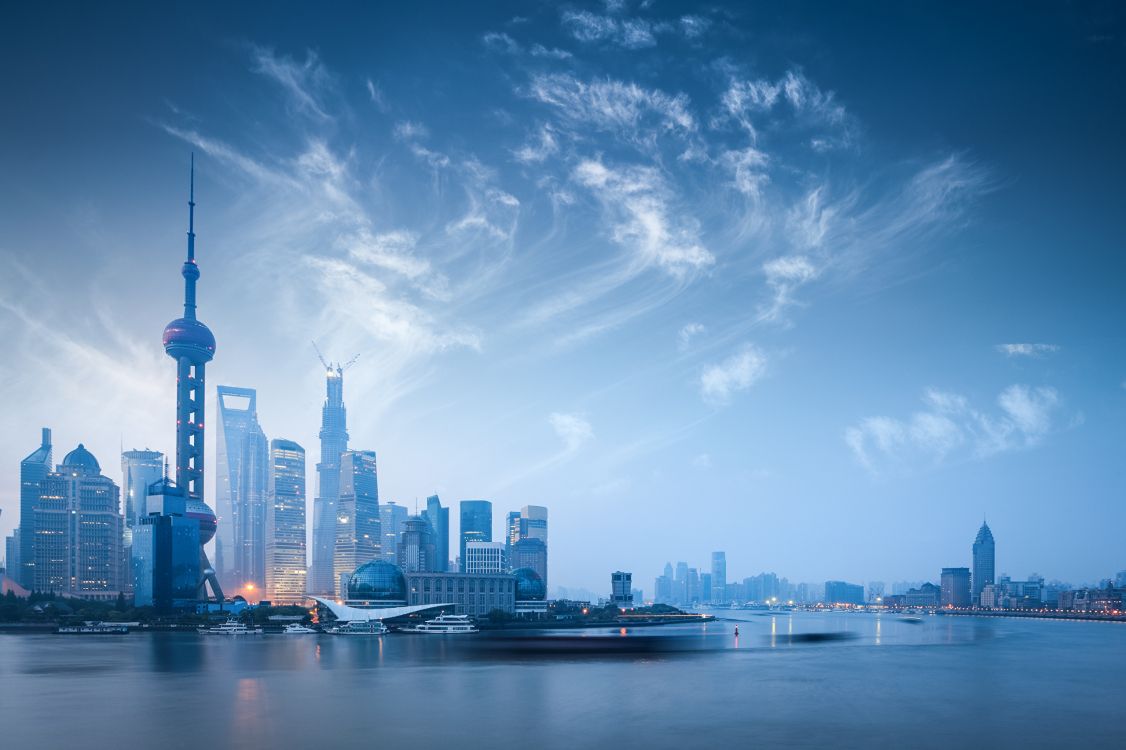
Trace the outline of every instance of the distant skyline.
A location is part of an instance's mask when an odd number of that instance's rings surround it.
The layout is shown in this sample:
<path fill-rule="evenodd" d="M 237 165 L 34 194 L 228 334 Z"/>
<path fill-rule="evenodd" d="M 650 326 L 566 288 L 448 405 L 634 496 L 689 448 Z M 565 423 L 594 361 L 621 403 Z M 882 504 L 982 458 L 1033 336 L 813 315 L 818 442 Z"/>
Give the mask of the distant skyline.
<path fill-rule="evenodd" d="M 19 461 L 38 447 L 41 427 L 52 427 L 56 460 L 83 442 L 118 485 L 121 447 L 174 452 L 175 373 L 159 335 L 181 309 L 189 154 L 195 151 L 199 313 L 219 342 L 208 373 L 205 499 L 215 508 L 216 385 L 254 388 L 263 434 L 305 447 L 310 532 L 325 381 L 312 339 L 332 362 L 360 358 L 344 377 L 350 448 L 378 453 L 380 499 L 420 511 L 433 493 L 456 515 L 461 499 L 490 499 L 496 539 L 507 512 L 537 504 L 551 509 L 551 585 L 609 593 L 609 573 L 629 570 L 645 593 L 668 560 L 704 568 L 723 549 L 731 581 L 771 570 L 794 581 L 937 580 L 941 568 L 967 566 L 984 515 L 996 537 L 996 573 L 1089 583 L 1124 569 L 1126 405 L 1126 223 L 1121 187 L 1126 168 L 1126 12 L 1114 3 L 1004 6 L 685 3 L 656 2 L 455 4 L 398 8 L 341 3 L 324 11 L 289 4 L 15 7 L 0 34 L 5 99 L 0 178 L 0 333 L 7 346 L 0 368 L 0 533 L 19 524 Z"/>

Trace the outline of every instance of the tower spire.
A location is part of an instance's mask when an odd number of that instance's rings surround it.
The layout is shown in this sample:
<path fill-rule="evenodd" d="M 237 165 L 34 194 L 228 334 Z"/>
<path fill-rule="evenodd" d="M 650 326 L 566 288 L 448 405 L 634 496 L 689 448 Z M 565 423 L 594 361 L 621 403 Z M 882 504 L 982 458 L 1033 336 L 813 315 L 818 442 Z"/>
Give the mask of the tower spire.
<path fill-rule="evenodd" d="M 200 274 L 195 258 L 194 210 L 195 206 L 194 197 L 194 151 L 191 156 L 189 199 L 189 221 L 187 251 L 187 258 L 183 266 L 182 272 L 185 282 L 184 319 L 195 320 L 196 300 L 196 283 Z"/>

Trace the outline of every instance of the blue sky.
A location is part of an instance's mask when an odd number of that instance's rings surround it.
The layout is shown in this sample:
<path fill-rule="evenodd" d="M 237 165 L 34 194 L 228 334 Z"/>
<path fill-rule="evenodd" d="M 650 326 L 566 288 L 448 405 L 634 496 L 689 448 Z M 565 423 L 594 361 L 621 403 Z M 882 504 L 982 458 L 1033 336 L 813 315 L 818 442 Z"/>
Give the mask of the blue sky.
<path fill-rule="evenodd" d="M 361 354 L 345 381 L 352 446 L 379 452 L 382 498 L 409 505 L 436 490 L 445 500 L 492 498 L 498 531 L 505 511 L 531 503 L 551 508 L 552 583 L 603 591 L 611 569 L 630 569 L 646 591 L 666 560 L 707 566 L 712 549 L 725 549 L 732 580 L 770 569 L 795 581 L 935 579 L 941 566 L 962 565 L 984 513 L 997 536 L 999 571 L 1086 582 L 1123 569 L 1125 368 L 1123 349 L 1124 14 L 1113 4 L 964 6 L 654 3 L 418 5 L 414 9 L 341 4 L 326 10 L 283 4 L 15 8 L 2 33 L 3 83 L 0 329 L 8 350 L 0 365 L 0 531 L 16 525 L 18 460 L 35 448 L 40 425 L 55 428 L 57 459 L 81 440 L 116 478 L 118 445 L 169 450 L 173 435 L 173 366 L 159 347 L 163 324 L 179 314 L 188 153 L 196 151 L 201 316 L 219 339 L 209 383 L 256 387 L 265 434 L 299 441 L 314 457 L 324 379 L 309 340 L 338 360 Z"/>

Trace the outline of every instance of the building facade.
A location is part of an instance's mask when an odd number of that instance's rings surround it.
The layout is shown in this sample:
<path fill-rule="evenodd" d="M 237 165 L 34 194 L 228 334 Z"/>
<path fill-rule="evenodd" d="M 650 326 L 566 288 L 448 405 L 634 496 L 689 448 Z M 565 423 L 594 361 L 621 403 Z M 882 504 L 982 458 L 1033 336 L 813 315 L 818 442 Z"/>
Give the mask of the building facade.
<path fill-rule="evenodd" d="M 411 516 L 402 525 L 402 530 L 397 545 L 397 565 L 404 573 L 429 572 L 439 572 L 434 535 L 429 521 L 420 516 Z"/>
<path fill-rule="evenodd" d="M 20 522 L 21 532 L 19 536 L 20 549 L 19 560 L 19 569 L 10 575 L 28 590 L 34 590 L 36 579 L 35 571 L 36 559 L 35 545 L 37 540 L 34 524 L 34 515 L 40 494 L 40 484 L 51 470 L 52 452 L 51 429 L 42 427 L 41 436 L 41 445 L 23 460 L 20 465 Z"/>
<path fill-rule="evenodd" d="M 347 451 L 340 457 L 339 497 L 336 505 L 337 519 L 333 561 L 334 593 L 339 598 L 346 594 L 347 579 L 359 566 L 381 556 L 381 527 L 379 513 L 376 453 L 372 451 Z"/>
<path fill-rule="evenodd" d="M 826 604 L 841 604 L 862 605 L 864 601 L 864 586 L 840 581 L 828 581 L 825 583 L 824 598 Z"/>
<path fill-rule="evenodd" d="M 306 536 L 306 451 L 297 443 L 289 440 L 273 439 L 270 446 L 271 466 L 269 500 L 267 517 L 266 564 L 266 597 L 276 604 L 300 604 L 305 600 L 307 573 Z"/>
<path fill-rule="evenodd" d="M 408 605 L 453 604 L 454 614 L 467 615 L 476 618 L 485 618 L 494 610 L 510 614 L 516 612 L 516 577 L 508 574 L 415 573 L 407 573 L 406 577 L 408 586 Z"/>
<path fill-rule="evenodd" d="M 460 572 L 466 572 L 466 543 L 471 542 L 492 542 L 492 502 L 483 500 L 464 500 L 460 502 L 459 555 L 459 568 Z"/>
<path fill-rule="evenodd" d="M 711 567 L 711 575 L 710 596 L 705 598 L 715 604 L 724 604 L 728 602 L 726 587 L 727 577 L 726 554 L 722 551 L 717 551 L 712 553 Z"/>
<path fill-rule="evenodd" d="M 348 435 L 346 427 L 346 409 L 343 402 L 343 366 L 326 365 L 326 398 L 322 408 L 322 420 L 319 434 L 320 444 L 320 460 L 316 466 L 317 482 L 313 513 L 313 529 L 311 559 L 308 588 L 311 593 L 325 595 L 335 591 L 334 556 L 336 532 L 336 507 L 340 492 L 340 458 L 348 449 Z"/>
<path fill-rule="evenodd" d="M 149 488 L 164 477 L 164 454 L 158 451 L 133 449 L 121 453 L 122 480 L 122 490 L 124 509 L 124 545 L 128 549 L 132 542 L 132 531 L 140 519 L 148 515 L 147 502 Z"/>
<path fill-rule="evenodd" d="M 972 546 L 972 589 L 971 593 L 973 603 L 980 604 L 981 593 L 986 586 L 996 583 L 995 572 L 995 542 L 990 529 L 984 521 Z"/>
<path fill-rule="evenodd" d="M 527 538 L 517 541 L 511 548 L 508 559 L 509 568 L 513 570 L 528 568 L 534 571 L 546 587 L 548 578 L 548 556 L 546 543 L 540 539 L 534 538 Z"/>
<path fill-rule="evenodd" d="M 393 502 L 388 502 L 379 505 L 379 513 L 381 528 L 381 552 L 385 560 L 394 564 L 398 564 L 398 546 L 401 533 L 408 518 L 408 509 Z"/>
<path fill-rule="evenodd" d="M 216 537 L 216 571 L 223 587 L 233 591 L 249 585 L 265 588 L 265 567 L 266 519 L 269 502 L 269 483 L 270 463 L 268 442 L 258 422 L 255 389 L 219 385 L 217 389 L 217 422 L 219 426 L 216 451 L 217 463 L 215 484 L 218 516 L 224 521 Z"/>
<path fill-rule="evenodd" d="M 113 600 L 124 590 L 122 521 L 118 486 L 102 473 L 96 458 L 81 445 L 67 454 L 55 472 L 48 473 L 39 483 L 39 498 L 34 510 L 32 522 L 36 535 L 33 590 L 64 593 L 88 599 Z"/>
<path fill-rule="evenodd" d="M 632 573 L 620 571 L 616 571 L 611 574 L 611 595 L 610 600 L 611 604 L 620 608 L 627 609 L 632 608 L 634 604 L 632 584 Z"/>
<path fill-rule="evenodd" d="M 506 556 L 506 545 L 501 542 L 492 542 L 470 541 L 465 544 L 465 548 L 463 560 L 466 573 L 474 575 L 491 575 L 508 573 L 509 568 Z"/>
<path fill-rule="evenodd" d="M 430 524 L 434 534 L 437 571 L 448 571 L 450 566 L 449 551 L 449 508 L 443 507 L 437 494 L 427 497 L 426 504 L 426 509 L 422 514 Z"/>
<path fill-rule="evenodd" d="M 944 607 L 964 608 L 971 606 L 972 601 L 971 594 L 971 573 L 969 568 L 961 567 L 943 568 L 941 572 L 941 595 L 940 604 Z"/>

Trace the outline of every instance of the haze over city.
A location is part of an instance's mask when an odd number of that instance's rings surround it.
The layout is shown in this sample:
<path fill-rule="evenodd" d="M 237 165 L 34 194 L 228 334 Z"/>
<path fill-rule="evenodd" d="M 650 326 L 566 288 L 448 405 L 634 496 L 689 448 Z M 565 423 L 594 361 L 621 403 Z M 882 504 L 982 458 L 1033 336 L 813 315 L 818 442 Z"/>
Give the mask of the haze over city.
<path fill-rule="evenodd" d="M 0 333 L 8 347 L 0 368 L 5 430 L 0 431 L 0 533 L 18 524 L 18 464 L 51 426 L 59 458 L 81 441 L 114 477 L 121 446 L 173 452 L 173 370 L 159 336 L 181 305 L 189 153 L 195 152 L 200 311 L 219 341 L 208 384 L 255 387 L 264 433 L 303 444 L 313 478 L 325 374 L 311 341 L 335 361 L 360 356 L 344 382 L 352 447 L 378 452 L 380 501 L 491 499 L 497 533 L 505 510 L 533 504 L 551 508 L 553 584 L 603 592 L 609 571 L 624 567 L 645 590 L 667 561 L 705 565 L 712 550 L 725 550 L 732 580 L 769 570 L 793 580 L 934 580 L 941 566 L 964 565 L 984 515 L 998 538 L 997 571 L 1089 582 L 1120 571 L 1126 391 L 1121 202 L 1123 45 L 1118 14 L 955 7 L 929 18 L 892 6 L 758 8 L 662 3 L 452 5 L 435 20 L 430 9 L 340 6 L 315 15 L 295 5 L 266 26 L 259 7 L 79 7 L 50 20 L 31 7 L 11 9 L 2 47 L 8 109 L 1 141 Z M 207 432 L 210 467 L 217 430 Z"/>

